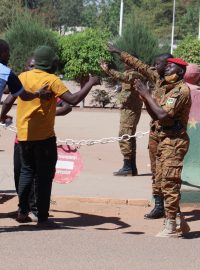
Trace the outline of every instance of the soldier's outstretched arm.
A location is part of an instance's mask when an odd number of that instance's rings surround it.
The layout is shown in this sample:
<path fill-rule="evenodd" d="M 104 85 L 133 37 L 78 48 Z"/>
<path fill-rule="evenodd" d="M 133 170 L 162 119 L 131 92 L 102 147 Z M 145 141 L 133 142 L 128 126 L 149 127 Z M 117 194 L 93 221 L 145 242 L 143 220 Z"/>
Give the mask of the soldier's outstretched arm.
<path fill-rule="evenodd" d="M 159 75 L 156 70 L 152 70 L 152 68 L 148 65 L 146 64 L 136 57 L 131 55 L 126 52 L 124 52 L 118 48 L 114 47 L 113 45 L 109 43 L 108 46 L 108 51 L 112 53 L 115 53 L 119 55 L 121 60 L 128 65 L 132 67 L 144 76 L 150 81 L 153 83 L 157 83 L 155 82 L 159 79 Z"/>
<path fill-rule="evenodd" d="M 91 76 L 90 74 L 89 79 L 82 88 L 78 91 L 74 93 L 72 93 L 69 91 L 67 91 L 60 96 L 59 97 L 67 103 L 71 105 L 75 105 L 77 104 L 84 99 L 92 88 L 92 87 L 96 85 L 100 85 L 101 83 L 100 78 L 97 76 Z"/>
<path fill-rule="evenodd" d="M 135 71 L 124 72 L 120 72 L 113 69 L 109 69 L 108 64 L 106 62 L 102 61 L 100 64 L 100 66 L 104 72 L 114 79 L 115 80 L 129 84 L 134 84 L 134 80 L 137 79 L 143 79 L 143 76 L 139 73 Z"/>
<path fill-rule="evenodd" d="M 129 83 L 129 77 L 125 74 L 121 72 L 117 71 L 113 69 L 109 69 L 109 68 L 108 64 L 104 61 L 101 61 L 100 66 L 101 68 L 107 75 L 111 77 L 115 80 L 127 83 Z"/>

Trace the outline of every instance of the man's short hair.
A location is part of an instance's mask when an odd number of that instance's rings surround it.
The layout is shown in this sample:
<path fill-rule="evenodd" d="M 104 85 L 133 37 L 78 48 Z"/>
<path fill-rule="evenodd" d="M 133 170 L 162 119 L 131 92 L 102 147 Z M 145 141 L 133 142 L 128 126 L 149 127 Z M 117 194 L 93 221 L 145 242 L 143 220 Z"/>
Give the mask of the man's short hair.
<path fill-rule="evenodd" d="M 154 58 L 156 59 L 157 58 L 163 59 L 164 61 L 164 59 L 173 58 L 173 55 L 169 53 L 163 53 L 158 55 Z"/>
<path fill-rule="evenodd" d="M 5 40 L 1 39 L 0 39 L 0 55 L 6 50 L 10 47 L 9 46 L 8 44 Z"/>

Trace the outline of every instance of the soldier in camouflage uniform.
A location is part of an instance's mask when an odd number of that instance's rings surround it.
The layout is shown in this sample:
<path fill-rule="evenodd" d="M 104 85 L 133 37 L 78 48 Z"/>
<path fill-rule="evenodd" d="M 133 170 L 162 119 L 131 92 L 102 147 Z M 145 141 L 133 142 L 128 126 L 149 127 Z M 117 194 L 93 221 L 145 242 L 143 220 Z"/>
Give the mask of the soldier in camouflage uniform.
<path fill-rule="evenodd" d="M 129 65 L 131 65 L 149 79 L 150 81 L 155 83 L 155 88 L 158 89 L 158 95 L 153 99 L 148 89 L 141 81 L 137 80 L 135 84 L 137 90 L 144 99 L 149 113 L 154 120 L 154 127 L 156 132 L 158 132 L 158 146 L 156 156 L 156 172 L 155 179 L 162 177 L 161 178 L 159 189 L 164 196 L 166 217 L 164 229 L 156 236 L 163 237 L 177 237 L 176 222 L 176 217 L 179 210 L 181 179 L 181 174 L 184 156 L 187 152 L 189 145 L 189 139 L 186 131 L 191 103 L 190 91 L 186 84 L 184 83 L 183 78 L 186 68 L 187 63 L 180 59 L 172 58 L 167 59 L 168 64 L 165 70 L 165 77 L 163 81 L 159 79 L 156 73 L 138 59 L 116 48 L 110 46 L 110 51 L 120 54 L 122 60 Z"/>
<path fill-rule="evenodd" d="M 123 134 L 134 135 L 136 131 L 136 128 L 140 118 L 142 106 L 143 103 L 139 96 L 138 92 L 135 91 L 133 84 L 135 79 L 144 79 L 143 76 L 128 66 L 125 66 L 126 71 L 122 73 L 113 69 L 109 69 L 108 65 L 104 62 L 102 62 L 101 67 L 106 73 L 114 79 L 118 81 L 122 82 L 122 89 L 118 96 L 118 100 L 120 104 L 120 125 L 119 134 L 120 138 Z M 129 141 L 120 141 L 119 144 L 121 152 L 124 158 L 124 163 L 122 168 L 118 171 L 113 173 L 116 176 L 125 176 L 129 175 L 136 176 L 138 173 L 136 163 L 136 138 L 132 137 Z"/>
<path fill-rule="evenodd" d="M 161 175 L 155 179 L 156 169 L 156 156 L 159 138 L 158 137 L 158 133 L 155 129 L 155 122 L 153 119 L 150 124 L 149 145 L 148 143 L 150 161 L 151 165 L 152 177 L 152 190 L 153 196 L 155 200 L 155 204 L 154 208 L 150 211 L 150 213 L 144 215 L 145 218 L 150 219 L 155 219 L 163 217 L 165 215 L 164 206 L 164 200 L 163 195 L 160 189 Z M 153 73 L 155 78 L 157 78 L 157 86 L 152 91 L 152 95 L 155 99 L 155 97 L 159 98 L 161 89 L 160 87 L 162 80 L 163 82 L 164 75 L 164 71 L 167 64 L 167 58 L 171 58 L 174 57 L 170 54 L 168 53 L 165 53 L 161 54 L 156 57 L 154 62 L 155 68 L 149 68 L 152 74 Z M 127 82 L 127 76 L 123 76 L 123 81 Z M 124 116 L 125 123 L 126 125 L 126 119 Z M 136 73 L 135 69 L 133 73 Z M 122 98 L 123 96 L 123 91 L 122 93 Z M 123 99 L 121 101 L 123 104 Z M 123 114 L 123 109 L 122 111 L 122 116 Z M 120 76 L 117 74 L 119 76 L 114 76 L 116 77 Z M 130 101 L 131 103 L 131 98 Z"/>
<path fill-rule="evenodd" d="M 155 219 L 160 218 L 165 216 L 164 205 L 164 200 L 163 195 L 160 189 L 160 185 L 162 178 L 162 174 L 158 175 L 158 173 L 157 172 L 157 177 L 155 179 L 156 171 L 156 156 L 158 147 L 159 139 L 159 134 L 155 128 L 156 124 L 156 121 L 152 119 L 151 123 L 150 124 L 149 143 L 148 144 L 150 161 L 151 165 L 152 179 L 152 193 L 155 200 L 155 204 L 154 208 L 150 211 L 150 213 L 144 215 L 144 218 L 149 219 Z M 154 65 L 156 70 L 155 73 L 157 71 L 159 79 L 158 80 L 158 85 L 161 85 L 161 81 L 162 83 L 164 79 L 164 73 L 168 58 L 172 58 L 174 57 L 170 54 L 168 53 L 164 53 L 159 55 L 155 58 Z M 160 87 L 156 87 L 152 92 L 152 96 L 154 99 L 158 99 L 161 97 L 160 92 L 161 92 L 161 88 Z M 145 105 L 148 107 L 148 104 Z"/>

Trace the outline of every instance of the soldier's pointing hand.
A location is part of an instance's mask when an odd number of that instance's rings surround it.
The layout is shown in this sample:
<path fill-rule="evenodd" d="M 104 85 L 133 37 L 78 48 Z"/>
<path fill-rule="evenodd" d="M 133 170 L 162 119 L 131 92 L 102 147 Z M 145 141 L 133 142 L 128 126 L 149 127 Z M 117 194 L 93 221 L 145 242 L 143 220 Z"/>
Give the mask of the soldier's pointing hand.
<path fill-rule="evenodd" d="M 114 46 L 112 43 L 108 43 L 108 51 L 112 53 L 115 53 L 120 54 L 121 52 L 121 50 Z"/>
<path fill-rule="evenodd" d="M 135 82 L 134 86 L 135 85 L 136 92 L 137 90 L 140 95 L 141 96 L 145 98 L 147 95 L 150 95 L 150 91 L 148 87 L 139 79 L 136 79 Z"/>
<path fill-rule="evenodd" d="M 106 72 L 108 69 L 108 65 L 105 61 L 101 61 L 100 64 L 100 68 L 101 66 L 102 70 Z"/>

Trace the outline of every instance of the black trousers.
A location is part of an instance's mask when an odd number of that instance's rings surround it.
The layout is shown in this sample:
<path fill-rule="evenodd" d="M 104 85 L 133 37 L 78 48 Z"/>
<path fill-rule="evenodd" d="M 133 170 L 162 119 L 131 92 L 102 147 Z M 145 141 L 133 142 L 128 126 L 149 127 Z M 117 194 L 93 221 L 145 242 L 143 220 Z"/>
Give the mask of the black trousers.
<path fill-rule="evenodd" d="M 17 194 L 18 194 L 19 179 L 20 177 L 21 169 L 22 165 L 20 157 L 20 148 L 19 143 L 15 143 L 14 148 L 14 154 L 13 158 L 14 164 L 14 176 L 15 186 Z M 29 211 L 33 212 L 36 216 L 38 214 L 37 211 L 37 185 L 36 180 L 34 177 L 30 192 L 29 197 Z"/>
<path fill-rule="evenodd" d="M 18 189 L 19 203 L 19 211 L 24 214 L 27 214 L 29 210 L 29 196 L 33 182 L 33 179 L 36 179 L 37 187 L 37 201 L 38 219 L 39 223 L 48 219 L 48 213 L 50 205 L 51 190 L 52 186 L 52 181 L 54 177 L 55 173 L 55 168 L 57 160 L 57 152 L 56 137 L 52 137 L 46 140 L 36 141 L 21 141 L 19 142 L 21 165 L 22 165 L 21 169 Z"/>

